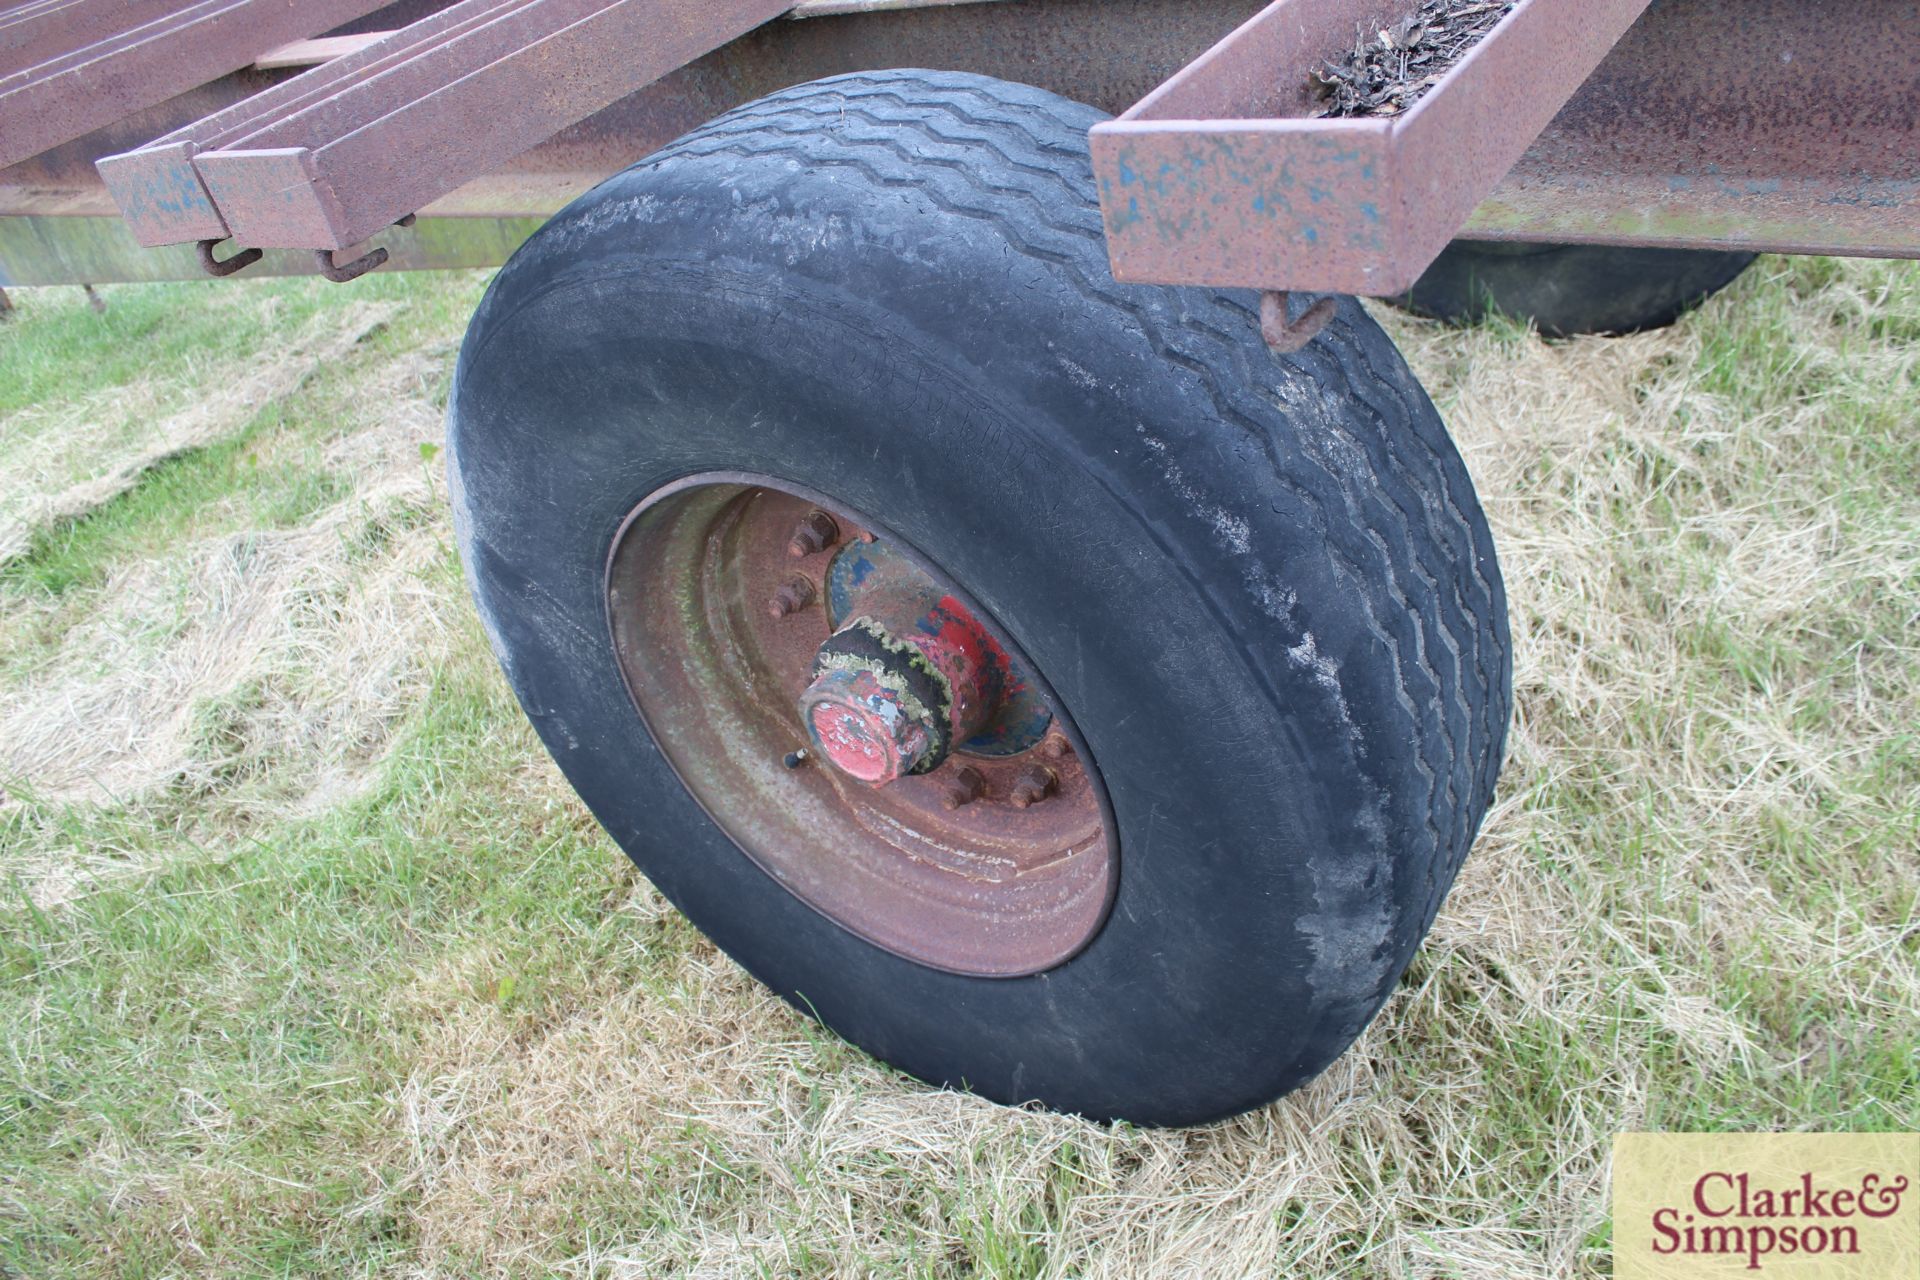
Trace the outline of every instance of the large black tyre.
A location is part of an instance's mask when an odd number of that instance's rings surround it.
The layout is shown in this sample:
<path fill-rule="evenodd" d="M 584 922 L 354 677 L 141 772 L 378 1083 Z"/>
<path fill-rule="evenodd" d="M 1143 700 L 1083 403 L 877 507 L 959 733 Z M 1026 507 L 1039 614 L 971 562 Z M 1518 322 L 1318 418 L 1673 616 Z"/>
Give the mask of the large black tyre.
<path fill-rule="evenodd" d="M 1489 532 L 1443 424 L 1388 339 L 1351 300 L 1301 354 L 1276 358 L 1260 341 L 1253 297 L 1112 283 L 1084 140 L 1098 113 L 1040 90 L 969 75 L 896 70 L 837 77 L 782 92 L 721 117 L 576 201 L 523 246 L 486 293 L 461 352 L 448 416 L 458 536 L 481 617 L 514 691 L 554 757 L 604 826 L 669 899 L 751 973 L 852 1042 L 925 1080 L 1097 1117 L 1157 1124 L 1200 1123 L 1264 1103 L 1319 1073 L 1372 1019 L 1401 975 L 1473 840 L 1501 764 L 1511 682 L 1504 598 Z M 817 915 L 741 853 L 682 788 L 624 692 L 604 616 L 603 574 L 620 521 L 642 496 L 678 477 L 714 470 L 777 476 L 870 514 L 968 589 L 1035 662 L 1077 724 L 1110 796 L 1121 852 L 1112 914 L 1082 953 L 1035 977 L 957 977 L 890 954 Z"/>
<path fill-rule="evenodd" d="M 1624 334 L 1664 327 L 1734 281 L 1757 256 L 1751 253 L 1574 245 L 1512 244 L 1461 240 L 1449 245 L 1407 294 L 1393 301 L 1414 313 L 1456 324 L 1470 324 L 1496 313 L 1532 324 L 1546 337 L 1564 337 L 1582 334 Z"/>

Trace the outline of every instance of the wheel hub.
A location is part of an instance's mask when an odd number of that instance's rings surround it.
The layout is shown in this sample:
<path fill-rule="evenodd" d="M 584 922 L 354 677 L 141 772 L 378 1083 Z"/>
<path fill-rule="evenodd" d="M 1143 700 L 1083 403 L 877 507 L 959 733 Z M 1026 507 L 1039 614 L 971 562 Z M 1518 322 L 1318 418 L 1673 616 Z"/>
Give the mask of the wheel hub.
<path fill-rule="evenodd" d="M 1073 727 L 998 624 L 937 570 L 864 517 L 761 477 L 714 473 L 673 484 L 642 501 L 615 539 L 606 581 L 615 653 L 642 720 L 689 792 L 742 851 L 804 902 L 880 947 L 936 968 L 980 976 L 1016 976 L 1050 968 L 1086 945 L 1104 919 L 1118 872 L 1104 792 Z"/>
<path fill-rule="evenodd" d="M 970 742 L 998 713 L 1011 673 L 1009 659 L 966 608 L 913 565 L 874 543 L 860 543 L 835 558 L 849 562 L 839 572 L 854 582 L 841 592 L 842 608 L 857 612 L 822 643 L 813 663 L 814 678 L 799 701 L 800 716 L 822 758 L 855 780 L 882 786 L 908 775 L 932 773 L 960 744 Z"/>

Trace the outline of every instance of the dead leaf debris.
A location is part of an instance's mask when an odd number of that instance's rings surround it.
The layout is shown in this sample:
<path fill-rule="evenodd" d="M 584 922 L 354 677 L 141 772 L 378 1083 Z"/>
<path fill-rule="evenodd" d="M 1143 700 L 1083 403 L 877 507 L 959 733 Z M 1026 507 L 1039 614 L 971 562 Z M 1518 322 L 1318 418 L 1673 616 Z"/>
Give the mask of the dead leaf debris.
<path fill-rule="evenodd" d="M 1406 111 L 1515 7 L 1515 0 L 1422 0 L 1418 10 L 1396 23 L 1374 31 L 1357 29 L 1354 50 L 1326 63 L 1313 74 L 1315 92 L 1324 105 L 1315 113 L 1318 118 L 1393 116 Z"/>

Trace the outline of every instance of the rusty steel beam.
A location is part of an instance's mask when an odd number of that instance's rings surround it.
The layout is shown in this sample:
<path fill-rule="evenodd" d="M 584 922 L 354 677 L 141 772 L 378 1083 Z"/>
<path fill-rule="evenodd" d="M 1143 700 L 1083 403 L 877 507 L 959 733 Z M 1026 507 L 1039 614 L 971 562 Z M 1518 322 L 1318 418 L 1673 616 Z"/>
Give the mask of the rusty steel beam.
<path fill-rule="evenodd" d="M 299 37 L 313 35 L 381 8 L 381 0 L 203 0 L 199 3 L 170 6 L 167 13 L 147 19 L 144 5 L 81 0 L 21 18 L 13 32 L 36 56 L 56 44 L 59 50 L 0 79 L 0 167 L 5 167 L 250 64 L 259 54 Z"/>
<path fill-rule="evenodd" d="M 490 171 L 515 154 L 788 10 L 790 0 L 529 0 L 515 10 L 264 126 L 241 140 L 193 156 L 193 165 L 232 233 L 250 246 L 338 249 L 353 245 L 467 180 Z"/>
<path fill-rule="evenodd" d="M 1908 0 L 1657 0 L 1465 226 L 1472 237 L 1900 257 L 1920 256 L 1920 7 Z"/>
<path fill-rule="evenodd" d="M 48 3 L 20 5 L 0 15 L 0 75 L 11 75 L 170 14 L 181 7 L 179 0 L 52 0 Z"/>
<path fill-rule="evenodd" d="M 464 0 L 397 31 L 373 40 L 319 68 L 198 119 L 131 152 L 107 155 L 96 166 L 139 243 L 155 246 L 193 240 L 226 238 L 230 232 L 194 164 L 197 154 L 240 142 L 281 120 L 330 101 L 344 89 L 404 67 L 423 52 L 475 31 L 493 33 L 492 47 L 504 51 L 515 47 L 512 29 L 498 22 L 527 6 L 528 0 Z"/>
<path fill-rule="evenodd" d="M 1115 277 L 1122 280 L 1386 296 L 1409 288 L 1648 4 L 1648 0 L 1524 0 L 1409 110 L 1388 118 L 1314 119 L 1313 71 L 1352 45 L 1356 28 L 1376 29 L 1405 8 L 1379 0 L 1278 0 L 1117 120 L 1093 128 L 1092 150 Z"/>
<path fill-rule="evenodd" d="M 10 56 L 6 74 L 0 77 L 0 92 L 11 92 L 144 42 L 156 35 L 219 10 L 228 0 L 202 0 L 186 7 L 164 6 L 157 14 L 144 14 L 136 8 L 133 17 L 121 22 L 115 9 L 76 3 L 52 10 L 25 32 L 23 55 L 17 62 Z"/>
<path fill-rule="evenodd" d="M 395 33 L 389 30 L 311 38 L 294 41 L 264 54 L 252 64 L 258 69 L 269 70 L 317 66 L 358 51 Z M 1009 2 L 1005 0 L 800 0 L 783 16 L 790 20 L 861 15 L 907 9 Z"/>

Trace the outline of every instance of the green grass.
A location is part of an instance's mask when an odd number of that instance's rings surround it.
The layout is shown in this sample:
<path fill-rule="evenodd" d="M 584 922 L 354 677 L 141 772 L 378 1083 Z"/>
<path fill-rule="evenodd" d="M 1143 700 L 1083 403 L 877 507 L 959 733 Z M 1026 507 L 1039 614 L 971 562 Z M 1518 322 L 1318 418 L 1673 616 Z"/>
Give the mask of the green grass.
<path fill-rule="evenodd" d="M 463 277 L 462 287 L 423 285 L 417 277 L 395 274 L 348 294 L 309 279 L 251 284 L 238 304 L 224 291 L 193 285 L 131 285 L 114 288 L 111 307 L 99 314 L 67 297 L 32 307 L 29 321 L 9 326 L 0 345 L 0 413 L 59 402 L 48 381 L 62 375 L 74 399 L 139 382 L 136 418 L 177 411 L 222 382 L 260 362 L 284 359 L 283 338 L 317 317 L 367 303 L 404 306 L 411 317 L 411 335 L 378 329 L 363 342 L 369 356 L 390 356 L 416 346 L 421 325 L 443 333 L 477 300 L 478 291 Z M 342 400 L 360 391 L 360 383 L 342 367 L 320 365 L 289 400 L 265 403 L 227 437 L 159 461 L 123 499 L 35 531 L 30 554 L 0 565 L 0 580 L 56 593 L 98 581 L 107 568 L 132 556 L 151 555 L 216 530 L 294 527 L 347 493 L 348 485 L 321 462 L 321 447 L 339 434 Z M 0 461 L 24 442 L 17 432 L 0 439 Z M 83 368 L 87 378 L 74 386 L 75 372 Z M 436 390 L 444 406 L 444 375 Z"/>
<path fill-rule="evenodd" d="M 45 530 L 0 573 L 0 730 L 131 663 L 190 691 L 180 726 L 141 725 L 166 760 L 110 796 L 18 769 L 0 806 L 0 1276 L 493 1275 L 1041 1276 L 1174 1274 L 1602 1276 L 1608 1267 L 1605 1152 L 1621 1129 L 1920 1128 L 1920 894 L 1920 479 L 1911 408 L 1920 401 L 1920 273 L 1907 265 L 1771 260 L 1668 334 L 1548 345 L 1512 326 L 1460 333 L 1389 320 L 1462 443 L 1496 527 L 1513 604 L 1520 710 L 1500 807 L 1396 999 L 1351 1053 L 1302 1093 L 1250 1117 L 1190 1134 L 1110 1129 L 923 1089 L 797 1017 L 740 973 L 639 879 L 545 762 L 465 605 L 429 429 L 479 276 L 371 276 L 348 289 L 298 284 L 106 288 L 104 316 L 57 292 L 27 292 L 0 331 L 0 411 L 35 423 L 116 385 L 168 400 L 335 308 L 375 299 L 399 308 L 383 328 L 215 441 L 150 467 L 127 492 Z M 210 588 L 281 573 L 298 615 L 246 660 L 199 677 Z M 389 630 L 416 655 L 382 674 L 356 646 Z M 265 547 L 226 578 L 209 568 Z"/>

